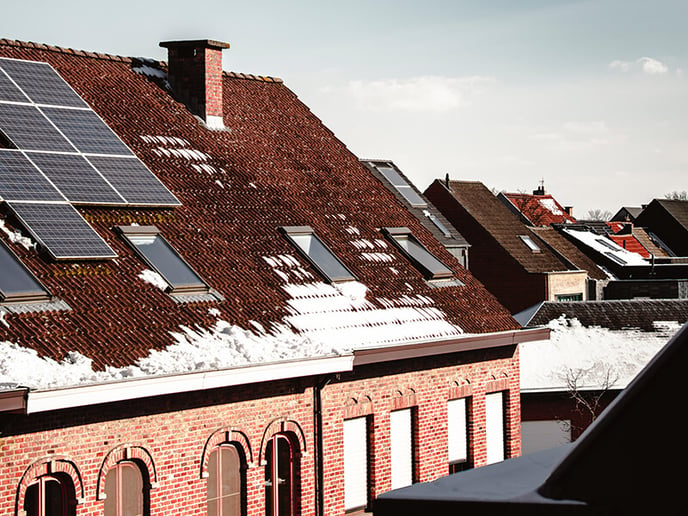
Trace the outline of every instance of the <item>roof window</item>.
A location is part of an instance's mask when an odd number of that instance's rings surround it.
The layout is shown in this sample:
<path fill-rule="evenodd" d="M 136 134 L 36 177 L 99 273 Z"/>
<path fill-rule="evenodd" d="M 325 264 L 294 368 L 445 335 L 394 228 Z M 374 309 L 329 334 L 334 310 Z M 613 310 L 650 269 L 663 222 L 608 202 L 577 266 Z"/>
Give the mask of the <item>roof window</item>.
<path fill-rule="evenodd" d="M 537 253 L 542 252 L 540 248 L 529 236 L 525 235 L 519 235 L 519 237 L 523 242 L 533 253 Z"/>
<path fill-rule="evenodd" d="M 434 279 L 444 279 L 453 277 L 453 271 L 440 261 L 416 239 L 408 228 L 402 227 L 400 228 L 383 228 L 383 233 L 401 252 L 424 277 L 429 280 Z"/>
<path fill-rule="evenodd" d="M 316 269 L 323 276 L 328 280 L 332 282 L 336 282 L 347 281 L 356 279 L 353 274 L 316 235 L 311 227 L 307 226 L 290 226 L 278 228 L 296 248 Z"/>
<path fill-rule="evenodd" d="M 401 175 L 393 166 L 391 163 L 380 164 L 371 162 L 371 165 L 375 167 L 378 172 L 409 202 L 412 207 L 426 207 L 427 203 Z"/>
<path fill-rule="evenodd" d="M 3 272 L 0 275 L 0 303 L 19 303 L 41 301 L 46 301 L 50 299 L 50 295 L 48 292 L 33 275 L 20 261 L 14 253 L 2 242 L 0 242 L 0 270 Z"/>
<path fill-rule="evenodd" d="M 118 230 L 141 258 L 150 266 L 158 272 L 169 285 L 168 292 L 172 294 L 208 293 L 210 290 L 208 286 L 192 268 L 183 260 L 179 254 L 166 240 L 155 226 L 118 226 Z"/>

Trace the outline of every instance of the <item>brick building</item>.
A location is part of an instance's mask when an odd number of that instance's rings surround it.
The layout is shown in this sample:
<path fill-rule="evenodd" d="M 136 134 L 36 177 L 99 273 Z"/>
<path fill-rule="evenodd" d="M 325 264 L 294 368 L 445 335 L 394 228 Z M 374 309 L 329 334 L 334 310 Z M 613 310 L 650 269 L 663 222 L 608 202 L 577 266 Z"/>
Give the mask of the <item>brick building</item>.
<path fill-rule="evenodd" d="M 170 51 L 168 64 L 0 39 L 0 348 L 0 513 L 18 515 L 172 514 L 329 515 L 365 509 L 378 494 L 397 487 L 520 454 L 518 343 L 547 338 L 546 329 L 522 330 L 510 315 L 405 206 L 359 162 L 279 79 L 222 71 L 221 52 L 229 45 L 211 40 L 162 43 Z"/>

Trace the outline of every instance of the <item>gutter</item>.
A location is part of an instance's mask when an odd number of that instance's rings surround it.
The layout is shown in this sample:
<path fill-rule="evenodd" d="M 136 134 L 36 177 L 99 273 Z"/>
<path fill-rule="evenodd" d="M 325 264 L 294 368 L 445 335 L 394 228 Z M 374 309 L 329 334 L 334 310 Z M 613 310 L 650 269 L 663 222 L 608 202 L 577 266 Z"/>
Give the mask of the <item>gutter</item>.
<path fill-rule="evenodd" d="M 550 329 L 542 327 L 485 334 L 474 334 L 447 339 L 441 339 L 355 350 L 351 354 L 268 363 L 220 370 L 138 378 L 47 390 L 31 390 L 24 387 L 0 392 L 0 412 L 16 412 L 29 414 L 150 397 L 296 378 L 328 375 L 351 371 L 358 366 L 370 364 L 506 346 L 533 341 L 549 339 Z"/>

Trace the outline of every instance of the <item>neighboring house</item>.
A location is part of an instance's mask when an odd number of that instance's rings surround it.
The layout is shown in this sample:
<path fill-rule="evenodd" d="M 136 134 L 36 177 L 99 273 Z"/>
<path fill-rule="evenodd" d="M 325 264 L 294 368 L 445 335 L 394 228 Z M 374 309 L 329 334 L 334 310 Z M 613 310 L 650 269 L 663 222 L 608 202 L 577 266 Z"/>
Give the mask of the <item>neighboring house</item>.
<path fill-rule="evenodd" d="M 684 514 L 688 511 L 683 476 L 676 474 L 675 466 L 688 460 L 686 447 L 680 445 L 685 436 L 685 428 L 676 422 L 676 400 L 681 400 L 686 389 L 683 377 L 688 361 L 688 325 L 684 325 L 642 371 L 576 442 L 523 456 L 496 464 L 383 494 L 375 501 L 374 516 L 403 516 L 420 514 L 447 515 L 556 515 Z M 644 467 L 639 462 L 639 453 L 651 457 L 652 467 Z"/>
<path fill-rule="evenodd" d="M 18 515 L 147 514 L 332 515 L 364 510 L 378 495 L 390 489 L 520 454 L 519 343 L 547 338 L 547 328 L 525 330 L 394 195 L 374 177 L 278 78 L 221 71 L 224 43 L 210 40 L 165 42 L 170 62 L 164 63 L 0 39 L 0 355 L 0 513 Z"/>
<path fill-rule="evenodd" d="M 563 207 L 558 202 L 551 194 L 546 193 L 543 185 L 538 188 L 532 194 L 520 193 L 511 193 L 501 192 L 496 196 L 513 213 L 520 217 L 525 224 L 532 226 L 548 226 L 552 224 L 575 223 L 576 219 L 572 215 L 572 207 Z"/>
<path fill-rule="evenodd" d="M 645 208 L 634 221 L 636 226 L 645 227 L 673 252 L 674 256 L 688 257 L 688 201 L 684 200 L 654 199 Z"/>
<path fill-rule="evenodd" d="M 426 190 L 425 195 L 464 236 L 471 246 L 470 271 L 514 314 L 545 300 L 587 300 L 587 272 L 552 251 L 533 229 L 525 225 L 510 210 L 506 208 L 488 188 L 480 182 L 460 181 L 443 182 L 436 179 Z"/>
<path fill-rule="evenodd" d="M 361 161 L 397 198 L 447 249 L 465 268 L 469 267 L 468 251 L 470 246 L 464 238 L 426 198 L 417 190 L 413 184 L 393 162 L 388 160 L 378 160 L 362 159 Z"/>
<path fill-rule="evenodd" d="M 669 299 L 663 300 L 637 299 L 632 300 L 598 301 L 571 303 L 544 302 L 534 309 L 514 316 L 522 325 L 528 327 L 548 326 L 552 331 L 551 341 L 525 344 L 520 347 L 522 426 L 522 453 L 527 453 L 576 439 L 609 402 L 625 387 L 688 318 L 688 300 Z"/>
<path fill-rule="evenodd" d="M 640 214 L 645 207 L 635 207 L 625 206 L 620 208 L 618 212 L 613 215 L 610 220 L 612 221 L 629 222 L 633 223 Z"/>
<path fill-rule="evenodd" d="M 604 286 L 600 299 L 665 298 L 688 298 L 688 263 L 678 259 L 656 255 L 647 249 L 657 250 L 649 244 L 642 246 L 640 242 L 646 239 L 641 235 L 648 235 L 642 231 L 634 232 L 627 226 L 618 233 L 613 233 L 611 226 L 609 234 L 601 234 L 586 224 L 579 223 L 574 225 L 554 225 L 559 232 L 607 272 L 609 279 Z"/>

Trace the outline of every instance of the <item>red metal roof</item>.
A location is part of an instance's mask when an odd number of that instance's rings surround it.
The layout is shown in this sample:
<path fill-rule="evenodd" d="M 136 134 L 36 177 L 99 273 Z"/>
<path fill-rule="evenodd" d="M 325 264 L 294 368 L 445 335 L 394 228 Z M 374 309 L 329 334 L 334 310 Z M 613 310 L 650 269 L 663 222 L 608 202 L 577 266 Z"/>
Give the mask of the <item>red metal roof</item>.
<path fill-rule="evenodd" d="M 269 330 L 274 324 L 288 324 L 296 310 L 288 286 L 321 282 L 317 272 L 277 231 L 280 226 L 309 225 L 368 289 L 363 310 L 383 310 L 390 305 L 416 310 L 422 317 L 428 309 L 469 333 L 495 332 L 519 327 L 507 312 L 396 199 L 279 79 L 234 73 L 224 73 L 224 123 L 231 131 L 209 131 L 154 80 L 132 70 L 136 63 L 128 58 L 0 39 L 0 56 L 49 62 L 157 176 L 183 204 L 176 208 L 79 208 L 80 212 L 116 252 L 118 259 L 92 262 L 82 261 L 52 262 L 11 241 L 4 232 L 0 236 L 53 294 L 69 305 L 71 310 L 7 313 L 0 328 L 0 341 L 13 342 L 60 361 L 69 351 L 77 351 L 92 359 L 97 368 L 129 365 L 150 352 L 170 346 L 181 327 L 209 328 L 220 318 L 243 328 L 252 328 L 255 321 Z M 116 225 L 155 225 L 183 257 L 224 300 L 180 303 L 137 276 L 147 267 L 113 229 Z M 385 245 L 380 227 L 409 227 L 428 249 L 451 268 L 465 286 L 431 287 L 393 247 Z M 3 218 L 8 231 L 21 228 L 3 209 Z M 370 243 L 378 254 L 363 255 Z"/>

